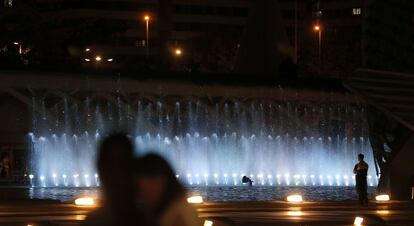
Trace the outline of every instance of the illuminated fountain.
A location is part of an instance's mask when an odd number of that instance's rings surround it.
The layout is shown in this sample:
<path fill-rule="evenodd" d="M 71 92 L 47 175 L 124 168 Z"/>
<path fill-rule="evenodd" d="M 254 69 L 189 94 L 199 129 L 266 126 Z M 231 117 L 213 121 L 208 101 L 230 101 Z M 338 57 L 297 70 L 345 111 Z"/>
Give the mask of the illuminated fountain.
<path fill-rule="evenodd" d="M 177 100 L 172 101 L 141 99 L 131 103 L 119 97 L 112 101 L 87 97 L 80 100 L 65 98 L 52 104 L 43 99 L 33 99 L 33 132 L 28 135 L 32 148 L 32 163 L 33 185 L 38 186 L 99 186 L 99 176 L 96 172 L 95 165 L 96 149 L 101 138 L 111 131 L 116 130 L 127 131 L 136 145 L 138 155 L 151 150 L 156 150 L 171 162 L 179 179 L 186 184 L 205 186 L 241 185 L 241 178 L 245 175 L 250 176 L 256 185 L 287 186 L 354 186 L 352 171 L 358 153 L 364 153 L 368 162 L 373 167 L 373 160 L 369 143 L 363 107 L 347 103 L 305 103 L 282 101 L 255 100 L 245 101 L 238 100 L 214 102 L 201 99 Z M 377 179 L 371 166 L 369 180 L 370 185 L 376 185 Z"/>

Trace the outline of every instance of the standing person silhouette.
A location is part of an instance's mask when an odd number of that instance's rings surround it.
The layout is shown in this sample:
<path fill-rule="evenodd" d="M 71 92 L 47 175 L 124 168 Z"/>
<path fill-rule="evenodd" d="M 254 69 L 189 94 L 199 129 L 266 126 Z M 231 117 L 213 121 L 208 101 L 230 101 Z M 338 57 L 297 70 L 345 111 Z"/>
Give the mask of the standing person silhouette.
<path fill-rule="evenodd" d="M 356 183 L 356 187 L 358 194 L 359 200 L 359 204 L 362 205 L 367 205 L 368 203 L 368 199 L 367 186 L 368 188 L 367 181 L 367 175 L 369 166 L 364 160 L 364 155 L 359 153 L 358 157 L 358 161 L 359 161 L 355 166 L 353 171 L 356 176 L 355 175 Z"/>
<path fill-rule="evenodd" d="M 125 226 L 134 225 L 150 225 L 144 215 L 138 211 L 135 205 L 134 189 L 133 184 L 133 146 L 128 137 L 124 134 L 115 134 L 104 139 L 100 145 L 97 160 L 97 168 L 102 186 L 103 206 L 90 214 L 88 216 L 82 225 L 87 226 L 110 226 L 121 225 Z"/>

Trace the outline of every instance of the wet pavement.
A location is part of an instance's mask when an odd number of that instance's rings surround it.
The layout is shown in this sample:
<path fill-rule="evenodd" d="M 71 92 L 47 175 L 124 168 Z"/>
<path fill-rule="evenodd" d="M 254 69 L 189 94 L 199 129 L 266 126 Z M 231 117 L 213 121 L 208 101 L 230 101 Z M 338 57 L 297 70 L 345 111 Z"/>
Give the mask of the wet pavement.
<path fill-rule="evenodd" d="M 281 201 L 276 202 L 237 202 L 205 203 L 195 205 L 200 217 L 204 219 L 208 219 L 213 221 L 215 226 L 226 225 L 294 225 L 300 226 L 311 225 L 352 225 L 355 217 L 358 216 L 364 218 L 364 225 L 414 225 L 414 203 L 410 202 L 403 202 L 371 203 L 366 207 L 359 207 L 354 201 L 340 202 L 307 202 L 299 204 L 292 204 Z M 0 225 L 47 225 L 79 225 L 86 216 L 88 212 L 99 207 L 77 207 L 71 204 L 62 204 L 45 201 L 25 201 L 27 202 L 0 203 Z"/>
<path fill-rule="evenodd" d="M 385 225 L 414 226 L 414 202 L 397 202 L 393 201 L 384 203 L 372 202 L 366 207 L 359 207 L 357 203 L 354 189 L 349 187 L 257 187 L 252 188 L 246 187 L 190 187 L 190 194 L 201 194 L 207 202 L 195 205 L 200 217 L 214 221 L 214 226 L 229 225 L 289 225 L 301 226 L 322 225 L 353 225 L 355 216 L 364 217 L 364 225 Z M 77 207 L 72 204 L 75 197 L 86 195 L 99 197 L 99 188 L 38 188 L 16 187 L 14 188 L 0 188 L 0 225 L 79 225 L 89 212 L 97 207 Z M 306 202 L 298 204 L 293 204 L 283 201 L 286 195 L 294 193 L 302 193 Z M 370 194 L 374 194 L 373 189 Z"/>

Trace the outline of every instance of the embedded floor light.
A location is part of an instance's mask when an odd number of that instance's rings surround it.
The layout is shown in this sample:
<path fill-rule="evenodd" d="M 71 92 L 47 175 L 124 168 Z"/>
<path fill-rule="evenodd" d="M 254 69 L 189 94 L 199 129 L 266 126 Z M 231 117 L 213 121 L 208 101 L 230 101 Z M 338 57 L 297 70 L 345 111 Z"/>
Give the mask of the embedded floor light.
<path fill-rule="evenodd" d="M 377 195 L 375 199 L 377 200 L 375 201 L 389 201 L 390 199 L 389 195 L 385 194 L 381 194 L 383 195 Z"/>
<path fill-rule="evenodd" d="M 207 220 L 205 220 L 203 226 L 213 226 L 213 221 Z"/>
<path fill-rule="evenodd" d="M 355 217 L 354 224 L 354 226 L 362 226 L 362 224 L 364 220 L 364 218 L 360 217 Z"/>
<path fill-rule="evenodd" d="M 194 196 L 187 198 L 187 201 L 188 203 L 197 204 L 203 203 L 203 198 L 200 196 Z"/>
<path fill-rule="evenodd" d="M 388 215 L 390 213 L 389 210 L 377 210 L 376 213 L 380 215 Z"/>
<path fill-rule="evenodd" d="M 288 211 L 287 214 L 288 216 L 299 217 L 303 215 L 304 214 L 300 211 Z"/>
<path fill-rule="evenodd" d="M 301 195 L 291 195 L 287 197 L 287 200 L 288 202 L 297 203 L 303 202 L 303 199 Z"/>
<path fill-rule="evenodd" d="M 77 198 L 75 201 L 75 205 L 80 206 L 91 206 L 95 205 L 95 201 L 94 198 L 90 197 L 80 197 L 82 198 Z"/>

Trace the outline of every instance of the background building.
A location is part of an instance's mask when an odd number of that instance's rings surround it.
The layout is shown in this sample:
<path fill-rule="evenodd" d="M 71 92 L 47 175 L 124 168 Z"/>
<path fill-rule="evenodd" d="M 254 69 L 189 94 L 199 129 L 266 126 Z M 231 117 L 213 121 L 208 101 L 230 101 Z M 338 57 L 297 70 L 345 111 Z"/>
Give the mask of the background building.
<path fill-rule="evenodd" d="M 1 54 L 6 55 L 6 51 L 11 51 L 18 56 L 1 56 L 9 61 L 18 61 L 22 64 L 50 68 L 59 68 L 69 64 L 75 68 L 106 69 L 127 68 L 133 70 L 150 70 L 159 68 L 158 56 L 163 54 L 169 69 L 211 72 L 231 72 L 249 15 L 251 0 L 198 0 L 194 1 L 178 0 L 110 0 L 76 1 L 60 0 L 56 1 L 46 0 L 21 1 L 15 0 L 6 0 L 2 6 L 1 27 L 9 34 L 0 38 Z M 304 0 L 279 0 L 280 10 L 289 40 L 294 50 L 294 61 L 298 63 L 304 75 L 329 74 L 350 71 L 361 64 L 361 32 L 365 1 L 353 0 L 316 1 Z M 315 25 L 319 26 L 321 30 L 315 30 Z M 148 33 L 146 27 L 148 21 Z"/>
<path fill-rule="evenodd" d="M 306 65 L 311 69 L 316 65 L 320 64 L 320 69 L 322 73 L 326 75 L 333 74 L 340 76 L 344 76 L 348 73 L 361 66 L 362 58 L 362 49 L 361 45 L 363 20 L 364 9 L 367 1 L 352 0 L 348 1 L 337 0 L 333 1 L 325 1 L 321 0 L 312 2 L 312 20 L 315 25 L 320 25 L 320 31 L 313 29 L 313 35 L 305 39 L 305 46 L 314 46 L 313 50 L 307 49 L 303 56 L 302 64 Z M 319 53 L 318 48 L 320 48 L 320 56 L 314 56 Z M 313 41 L 310 43 L 306 41 L 311 40 Z"/>

